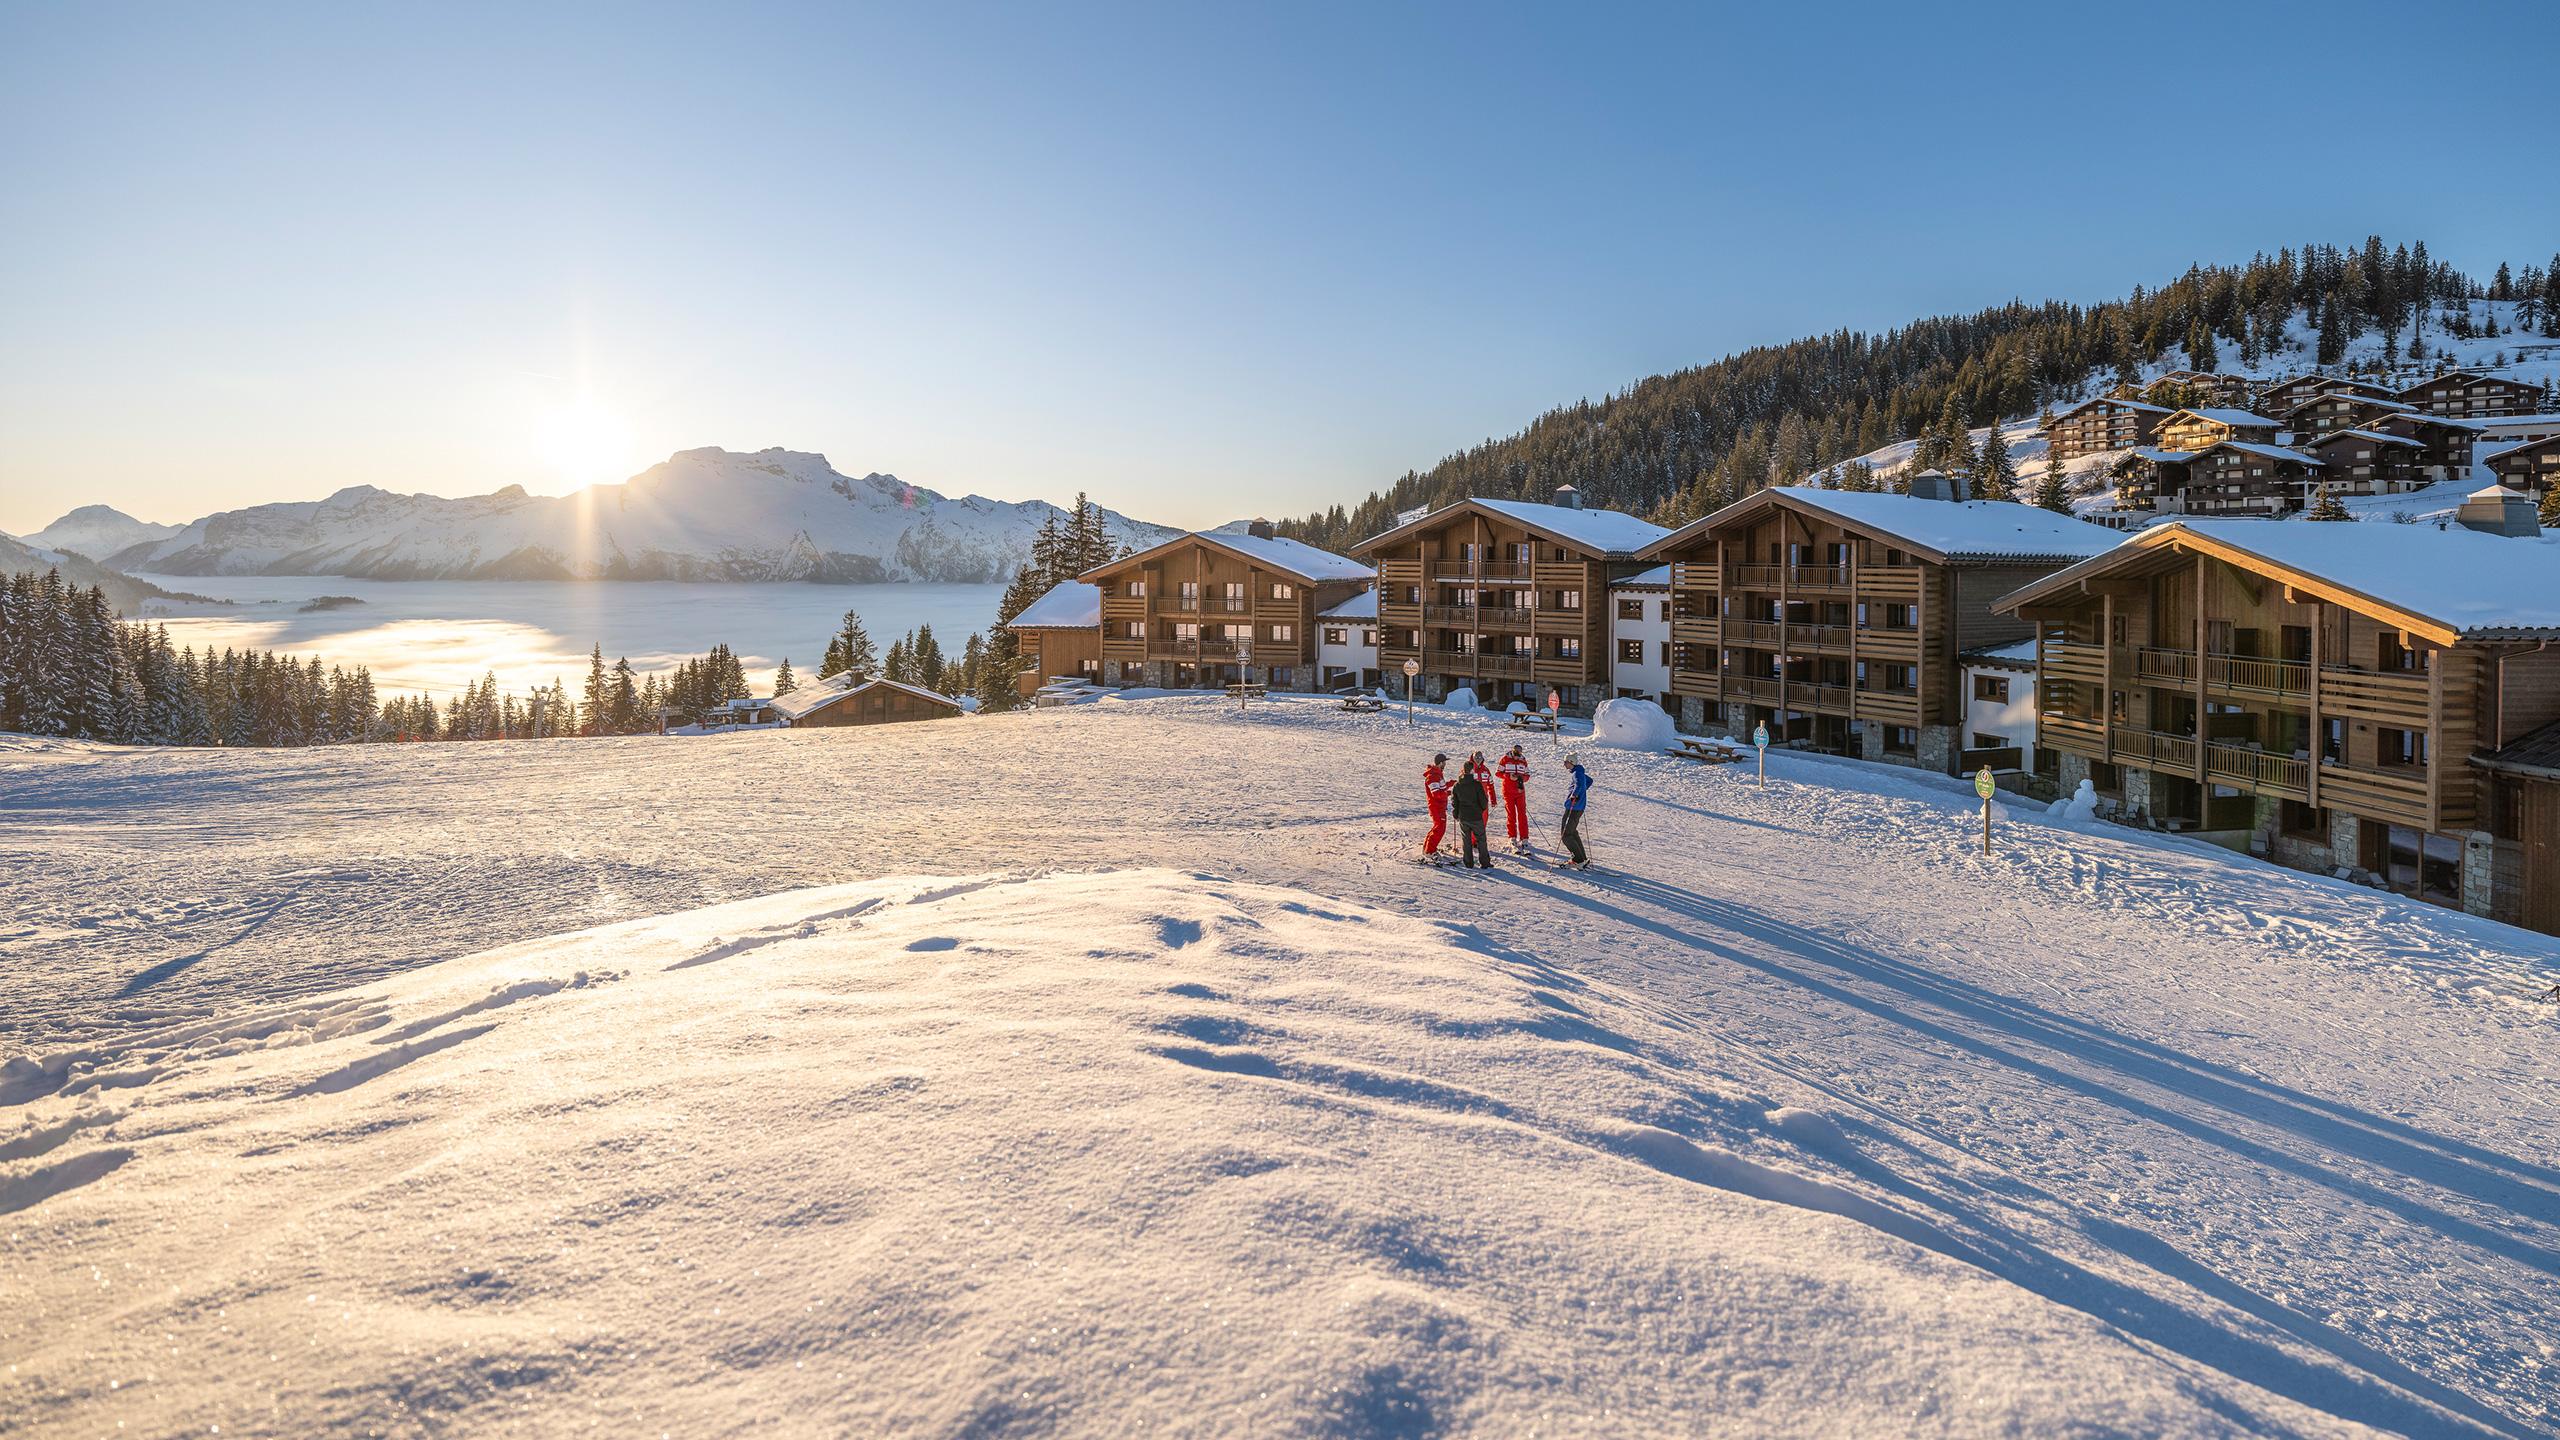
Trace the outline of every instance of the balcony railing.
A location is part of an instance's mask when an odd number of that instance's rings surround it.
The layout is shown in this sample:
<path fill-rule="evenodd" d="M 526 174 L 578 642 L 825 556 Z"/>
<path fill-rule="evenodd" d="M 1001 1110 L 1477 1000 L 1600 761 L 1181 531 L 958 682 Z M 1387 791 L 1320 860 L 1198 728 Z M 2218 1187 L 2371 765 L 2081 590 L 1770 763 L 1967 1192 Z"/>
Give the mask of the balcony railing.
<path fill-rule="evenodd" d="M 1534 657 L 1523 655 L 1508 655 L 1485 652 L 1435 651 L 1424 657 L 1425 668 L 1436 673 L 1502 678 L 1530 678 Z"/>
<path fill-rule="evenodd" d="M 2300 696 L 2309 694 L 2311 668 L 2307 663 L 2288 660 L 2209 654 L 2205 658 L 2207 683 L 2210 688 L 2289 696 Z"/>
<path fill-rule="evenodd" d="M 1538 612 L 1529 606 L 1512 606 L 1445 604 L 1426 604 L 1422 609 L 1425 623 L 1469 630 L 1527 631 L 1531 628 Z"/>
<path fill-rule="evenodd" d="M 1473 562 L 1463 561 L 1440 561 L 1431 565 L 1431 575 L 1435 580 L 1453 582 L 1524 583 L 1532 579 L 1532 567 L 1528 564 L 1494 561 Z"/>
<path fill-rule="evenodd" d="M 2115 726 L 2111 733 L 2114 752 L 2117 762 L 2141 764 L 2151 768 L 2192 772 L 2195 763 L 2197 742 L 2195 738 L 2124 726 Z"/>
<path fill-rule="evenodd" d="M 2206 748 L 2207 773 L 2210 778 L 2246 785 L 2259 792 L 2284 794 L 2296 799 L 2307 796 L 2309 764 L 2307 759 L 2214 742 Z"/>

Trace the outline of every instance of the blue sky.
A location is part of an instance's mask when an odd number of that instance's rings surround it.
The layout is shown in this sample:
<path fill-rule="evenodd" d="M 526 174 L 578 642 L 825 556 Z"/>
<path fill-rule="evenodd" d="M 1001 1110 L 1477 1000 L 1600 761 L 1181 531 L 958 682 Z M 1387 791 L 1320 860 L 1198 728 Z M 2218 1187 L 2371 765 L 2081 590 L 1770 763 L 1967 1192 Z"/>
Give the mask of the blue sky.
<path fill-rule="evenodd" d="M 951 493 L 1096 498 L 1147 518 L 1194 525 L 1345 500 L 1558 404 L 1752 344 L 2029 297 L 2104 298 L 2204 261 L 2312 239 L 2419 238 L 2459 265 L 2546 259 L 2560 244 L 2560 198 L 2526 107 L 2499 117 L 2515 57 L 2560 49 L 2550 6 L 1876 7 L 761 7 L 21 5 L 0 0 L 0 530 L 24 531 L 89 501 L 161 520 L 361 483 L 453 494 L 621 476 L 688 445 L 803 448 Z"/>

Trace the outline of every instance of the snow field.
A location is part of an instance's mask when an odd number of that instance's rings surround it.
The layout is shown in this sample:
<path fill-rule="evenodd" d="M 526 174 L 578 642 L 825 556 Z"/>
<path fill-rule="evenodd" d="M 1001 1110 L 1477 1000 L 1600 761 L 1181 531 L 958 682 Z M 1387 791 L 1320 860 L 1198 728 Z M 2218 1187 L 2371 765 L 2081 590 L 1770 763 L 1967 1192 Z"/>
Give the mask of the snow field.
<path fill-rule="evenodd" d="M 2326 1433 L 2545 1434 L 2553 1427 L 2560 1176 L 2549 1164 L 2553 1019 L 2527 997 L 2560 976 L 2560 946 L 2520 932 L 2176 841 L 2004 810 L 1987 860 L 1963 782 L 1773 751 L 1769 779 L 1647 753 L 1592 749 L 1594 877 L 1515 865 L 1475 878 L 1414 867 L 1422 761 L 1516 739 L 1494 717 L 1172 697 L 878 730 L 287 752 L 137 752 L 33 742 L 0 752 L 0 1056 L 0 1257 L 0 1392 L 0 1413 L 59 1430 L 358 1427 L 1112 1433 Z M 1554 848 L 1555 747 L 1529 744 L 1538 843 Z"/>

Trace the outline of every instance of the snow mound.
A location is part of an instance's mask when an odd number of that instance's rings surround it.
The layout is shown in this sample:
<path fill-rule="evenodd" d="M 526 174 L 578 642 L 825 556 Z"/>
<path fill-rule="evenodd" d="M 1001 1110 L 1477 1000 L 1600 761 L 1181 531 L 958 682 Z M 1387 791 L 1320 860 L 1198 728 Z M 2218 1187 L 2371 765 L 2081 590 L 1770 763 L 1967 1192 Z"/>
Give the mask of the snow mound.
<path fill-rule="evenodd" d="M 1476 691 L 1470 687 L 1460 687 L 1449 691 L 1442 703 L 1445 708 L 1471 710 L 1482 708 Z"/>
<path fill-rule="evenodd" d="M 2086 823 L 2095 821 L 2097 797 L 2092 780 L 2083 779 L 2072 794 L 2053 801 L 2047 808 L 2047 814 L 2064 821 L 2075 823 Z"/>
<path fill-rule="evenodd" d="M 1592 743 L 1605 747 L 1633 750 L 1656 751 L 1670 746 L 1676 738 L 1676 727 L 1672 717 L 1655 702 L 1642 699 L 1614 698 L 1601 703 L 1594 714 Z"/>
<path fill-rule="evenodd" d="M 1168 869 L 1020 878 L 903 879 L 799 891 L 524 944 L 190 1033 L 187 1066 L 119 1088 L 118 1109 L 66 1108 L 16 1149 L 61 1145 L 71 1158 L 1 1186 L 18 1271 L 42 1316 L 11 1409 L 40 1432 L 225 1428 L 294 1433 L 599 1426 L 612 1433 L 790 1431 L 819 1416 L 848 1433 L 1017 1433 L 1399 1434 L 1511 1430 L 1672 1434 L 1694 1422 L 1699 1384 L 1742 1365 L 1756 1380 L 1717 1401 L 1739 1429 L 1889 1433 L 1923 1389 L 1989 1428 L 2214 1429 L 2183 1377 L 2107 1327 L 1962 1261 L 1958 1241 L 1809 1171 L 1844 1144 L 1836 1124 L 1727 1080 L 1634 1062 L 1668 1034 L 1637 1005 L 1459 926 Z M 98 1274 L 153 1277 L 101 1305 Z M 71 1068 L 42 1058 L 9 1072 L 17 1084 Z"/>

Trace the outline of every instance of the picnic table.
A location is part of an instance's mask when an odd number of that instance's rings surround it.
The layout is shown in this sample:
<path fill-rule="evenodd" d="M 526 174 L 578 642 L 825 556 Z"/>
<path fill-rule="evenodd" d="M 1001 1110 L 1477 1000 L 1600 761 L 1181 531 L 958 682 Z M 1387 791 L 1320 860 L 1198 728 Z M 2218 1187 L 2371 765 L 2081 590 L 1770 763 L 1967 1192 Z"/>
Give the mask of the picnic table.
<path fill-rule="evenodd" d="M 1676 757 L 1692 759 L 1704 764 L 1719 764 L 1735 762 L 1743 758 L 1743 747 L 1731 741 L 1683 737 L 1667 748 L 1666 753 Z"/>
<path fill-rule="evenodd" d="M 1384 702 L 1374 695 L 1360 694 L 1352 694 L 1342 697 L 1340 708 L 1344 711 L 1355 713 L 1371 713 L 1383 711 Z"/>
<path fill-rule="evenodd" d="M 1225 688 L 1227 694 L 1239 698 L 1267 698 L 1267 685 L 1255 682 L 1229 683 Z"/>
<path fill-rule="evenodd" d="M 1510 728 L 1554 732 L 1559 728 L 1556 716 L 1543 711 L 1525 711 L 1512 714 L 1509 722 Z"/>

